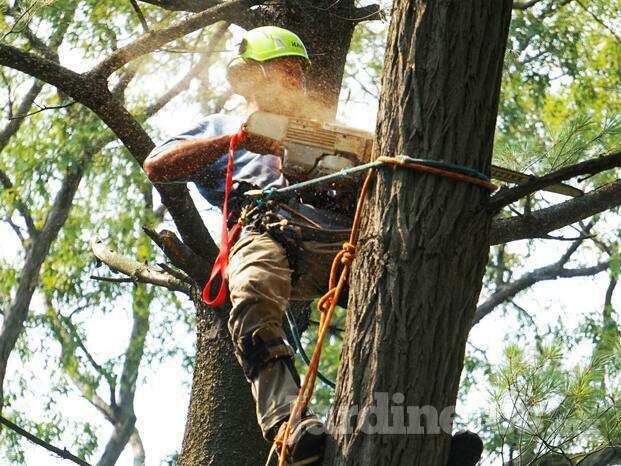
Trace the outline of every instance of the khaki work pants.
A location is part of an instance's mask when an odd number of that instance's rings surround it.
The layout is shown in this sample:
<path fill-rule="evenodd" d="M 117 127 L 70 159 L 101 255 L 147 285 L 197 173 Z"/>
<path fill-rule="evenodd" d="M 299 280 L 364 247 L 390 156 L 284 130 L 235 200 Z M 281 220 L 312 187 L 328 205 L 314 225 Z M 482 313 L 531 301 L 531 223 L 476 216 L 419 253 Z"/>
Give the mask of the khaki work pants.
<path fill-rule="evenodd" d="M 343 243 L 321 243 L 309 240 L 302 244 L 308 267 L 292 288 L 291 279 L 292 273 L 283 247 L 266 233 L 244 232 L 232 249 L 229 256 L 228 279 L 232 307 L 228 324 L 239 362 L 244 366 L 243 349 L 249 338 L 253 341 L 273 342 L 286 337 L 282 326 L 289 300 L 310 300 L 323 295 L 327 289 L 331 262 Z M 271 345 L 255 376 L 249 377 L 252 393 L 256 403 L 256 411 L 259 424 L 266 439 L 274 427 L 289 416 L 292 404 L 298 392 L 298 383 L 285 361 L 293 356 L 292 348 L 284 343 Z"/>

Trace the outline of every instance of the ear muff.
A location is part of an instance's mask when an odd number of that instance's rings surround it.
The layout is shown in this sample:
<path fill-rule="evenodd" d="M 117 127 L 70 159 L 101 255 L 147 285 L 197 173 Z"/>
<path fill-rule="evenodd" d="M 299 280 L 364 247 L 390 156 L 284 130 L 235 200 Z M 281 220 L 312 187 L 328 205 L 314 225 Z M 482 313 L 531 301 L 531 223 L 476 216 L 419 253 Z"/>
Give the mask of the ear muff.
<path fill-rule="evenodd" d="M 245 53 L 248 47 L 248 40 L 245 38 L 243 38 L 238 47 L 238 55 L 241 56 Z"/>
<path fill-rule="evenodd" d="M 243 96 L 247 96 L 251 94 L 255 86 L 261 85 L 267 78 L 265 70 L 261 63 L 256 61 L 240 57 L 236 57 L 231 61 L 227 67 L 227 79 L 233 91 Z"/>

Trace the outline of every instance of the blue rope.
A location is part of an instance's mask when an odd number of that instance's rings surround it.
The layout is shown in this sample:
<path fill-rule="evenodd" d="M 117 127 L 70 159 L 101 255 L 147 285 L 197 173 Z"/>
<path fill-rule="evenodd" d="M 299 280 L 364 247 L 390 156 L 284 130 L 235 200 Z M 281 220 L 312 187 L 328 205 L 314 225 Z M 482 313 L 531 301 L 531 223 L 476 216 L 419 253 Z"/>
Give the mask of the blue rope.
<path fill-rule="evenodd" d="M 337 172 L 298 183 L 282 188 L 271 188 L 260 190 L 250 190 L 244 194 L 249 197 L 268 197 L 272 198 L 285 196 L 304 189 L 310 186 L 346 177 L 368 169 L 382 166 L 385 164 L 380 161 L 375 161 L 342 170 Z M 479 171 L 475 169 L 447 162 L 427 159 L 414 158 L 404 155 L 399 155 L 394 158 L 402 162 L 415 163 L 448 170 L 477 178 L 489 182 L 489 178 Z"/>
<path fill-rule="evenodd" d="M 310 360 L 303 347 L 300 337 L 299 330 L 296 323 L 294 318 L 291 313 L 290 307 L 287 305 L 286 315 L 293 339 L 294 345 L 297 352 L 299 353 L 308 368 Z M 318 370 L 317 375 L 320 380 L 334 390 L 336 384 Z"/>

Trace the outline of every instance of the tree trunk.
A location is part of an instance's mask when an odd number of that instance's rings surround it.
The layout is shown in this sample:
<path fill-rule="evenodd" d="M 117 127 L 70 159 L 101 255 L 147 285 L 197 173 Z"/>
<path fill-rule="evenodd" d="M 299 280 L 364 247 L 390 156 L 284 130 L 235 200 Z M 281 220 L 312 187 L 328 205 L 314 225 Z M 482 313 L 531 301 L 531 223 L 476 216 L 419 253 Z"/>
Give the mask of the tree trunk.
<path fill-rule="evenodd" d="M 201 298 L 197 296 L 197 344 L 193 383 L 189 409 L 181 453 L 178 462 L 179 466 L 233 465 L 246 466 L 256 466 L 266 459 L 270 446 L 263 438 L 256 419 L 254 405 L 249 386 L 233 353 L 233 345 L 226 324 L 227 314 L 207 307 L 198 301 Z"/>
<path fill-rule="evenodd" d="M 60 189 L 56 195 L 52 206 L 43 226 L 36 237 L 32 238 L 32 245 L 26 256 L 15 295 L 12 301 L 5 312 L 4 319 L 0 328 L 0 414 L 4 405 L 4 381 L 10 355 L 24 326 L 39 276 L 40 269 L 49 252 L 51 247 L 68 216 L 71 208 L 72 202 L 84 173 L 85 165 L 91 156 L 87 155 L 75 166 L 68 167 Z"/>
<path fill-rule="evenodd" d="M 484 208 L 489 193 L 481 188 L 438 176 L 385 168 L 380 170 L 367 199 L 356 262 L 352 272 L 347 329 L 330 424 L 332 435 L 328 445 L 325 465 L 374 465 L 443 466 L 447 459 L 452 413 L 456 400 L 468 331 L 476 306 L 488 253 L 489 217 Z M 394 3 L 384 68 L 375 156 L 403 154 L 476 168 L 489 175 L 503 59 L 511 13 L 511 1 L 464 0 L 398 0 Z M 405 420 L 398 418 L 401 409 Z"/>

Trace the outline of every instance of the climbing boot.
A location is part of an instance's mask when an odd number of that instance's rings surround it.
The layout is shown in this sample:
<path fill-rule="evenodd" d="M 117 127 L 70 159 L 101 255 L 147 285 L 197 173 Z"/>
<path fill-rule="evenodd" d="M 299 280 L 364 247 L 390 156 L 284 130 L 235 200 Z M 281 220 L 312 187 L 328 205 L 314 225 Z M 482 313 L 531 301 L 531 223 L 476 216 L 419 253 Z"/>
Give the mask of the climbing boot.
<path fill-rule="evenodd" d="M 310 416 L 301 420 L 289 433 L 287 440 L 287 460 L 286 464 L 289 466 L 320 466 L 323 453 L 323 449 L 325 442 L 325 428 L 323 423 L 316 416 Z M 276 439 L 276 444 L 278 444 L 278 452 L 280 455 L 282 442 L 286 425 L 284 422 L 280 427 Z"/>
<path fill-rule="evenodd" d="M 481 458 L 483 450 L 483 443 L 481 439 L 476 433 L 469 431 L 460 431 L 452 436 L 448 462 L 447 461 L 447 466 L 475 466 Z"/>

